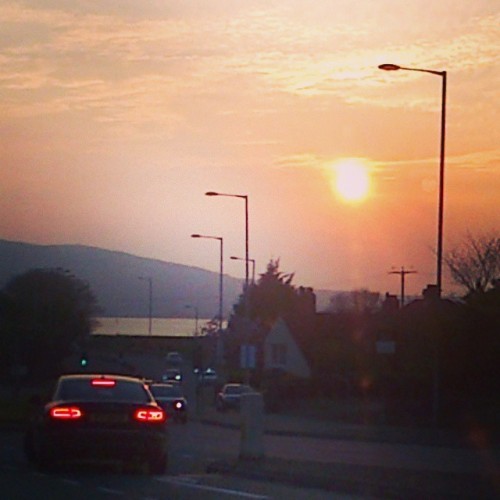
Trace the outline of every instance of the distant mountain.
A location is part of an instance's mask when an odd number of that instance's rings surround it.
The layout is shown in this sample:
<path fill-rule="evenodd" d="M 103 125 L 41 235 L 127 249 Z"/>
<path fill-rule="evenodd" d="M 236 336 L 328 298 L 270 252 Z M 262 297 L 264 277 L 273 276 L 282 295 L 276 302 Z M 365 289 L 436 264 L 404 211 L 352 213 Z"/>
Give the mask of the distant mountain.
<path fill-rule="evenodd" d="M 34 268 L 60 268 L 68 270 L 77 277 L 87 282 L 96 296 L 106 316 L 124 316 L 139 317 L 148 315 L 149 301 L 149 289 L 147 281 L 141 281 L 139 277 L 151 277 L 153 290 L 153 315 L 159 317 L 183 317 L 194 316 L 194 306 L 198 307 L 199 318 L 211 318 L 218 314 L 219 302 L 219 274 L 199 268 L 139 257 L 125 253 L 78 245 L 62 245 L 46 246 L 0 240 L 0 287 L 4 287 L 11 278 Z M 224 275 L 224 287 L 225 313 L 226 317 L 242 290 L 242 280 Z M 186 306 L 192 306 L 190 311 Z"/>
<path fill-rule="evenodd" d="M 0 240 L 0 288 L 4 287 L 9 280 L 33 268 L 63 268 L 89 284 L 106 316 L 121 316 L 140 317 L 148 315 L 149 305 L 149 289 L 147 281 L 140 281 L 139 277 L 151 277 L 153 288 L 153 317 L 189 317 L 194 315 L 193 307 L 198 307 L 199 318 L 211 318 L 218 314 L 219 302 L 219 274 L 196 267 L 189 266 L 135 256 L 127 253 L 79 245 L 40 245 Z M 224 316 L 228 317 L 242 290 L 243 280 L 224 275 Z M 328 298 L 335 292 L 317 291 L 318 310 L 322 310 L 328 303 Z"/>

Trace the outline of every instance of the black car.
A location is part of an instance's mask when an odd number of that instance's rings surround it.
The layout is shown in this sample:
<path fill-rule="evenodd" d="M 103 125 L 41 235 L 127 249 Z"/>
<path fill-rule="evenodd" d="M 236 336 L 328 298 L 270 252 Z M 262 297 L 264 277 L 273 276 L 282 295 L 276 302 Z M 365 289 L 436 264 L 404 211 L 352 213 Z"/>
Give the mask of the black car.
<path fill-rule="evenodd" d="M 255 391 L 249 386 L 244 384 L 236 383 L 229 383 L 224 385 L 218 393 L 216 397 L 216 402 L 215 402 L 217 411 L 225 411 L 229 409 L 240 409 L 241 398 L 242 394 L 251 393 Z"/>
<path fill-rule="evenodd" d="M 183 359 L 182 355 L 178 352 L 177 351 L 168 352 L 165 359 L 167 364 L 167 365 L 174 366 L 181 366 L 183 363 Z"/>
<path fill-rule="evenodd" d="M 187 401 L 184 396 L 180 385 L 177 384 L 154 383 L 150 385 L 150 390 L 154 398 L 163 409 L 177 421 L 184 423 L 186 423 L 188 419 L 187 406 Z"/>
<path fill-rule="evenodd" d="M 208 368 L 201 372 L 200 378 L 201 382 L 205 385 L 214 385 L 217 383 L 218 377 L 217 372 L 212 368 Z"/>
<path fill-rule="evenodd" d="M 71 461 L 84 462 L 117 461 L 129 464 L 147 464 L 151 473 L 160 475 L 167 469 L 168 453 L 167 414 L 155 401 L 144 381 L 133 377 L 97 374 L 77 374 L 60 376 L 52 399 L 37 413 L 25 439 L 25 449 L 28 459 L 36 464 L 42 469 L 51 469 L 59 463 Z"/>

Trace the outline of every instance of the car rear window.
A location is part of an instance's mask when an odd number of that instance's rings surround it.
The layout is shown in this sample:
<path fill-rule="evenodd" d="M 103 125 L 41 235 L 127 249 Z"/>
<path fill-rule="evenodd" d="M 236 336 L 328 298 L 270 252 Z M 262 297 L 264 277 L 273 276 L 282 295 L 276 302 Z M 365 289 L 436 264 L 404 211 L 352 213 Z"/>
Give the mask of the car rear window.
<path fill-rule="evenodd" d="M 122 380 L 115 380 L 113 385 L 106 386 L 98 385 L 99 386 L 92 385 L 92 381 L 97 379 L 62 379 L 59 383 L 54 396 L 54 400 L 93 401 L 120 401 L 146 403 L 151 401 L 150 395 L 141 383 L 132 381 Z"/>
<path fill-rule="evenodd" d="M 228 394 L 241 394 L 245 393 L 252 392 L 251 387 L 250 387 L 246 385 L 227 385 L 224 391 Z"/>
<path fill-rule="evenodd" d="M 174 375 L 174 376 L 181 373 L 179 369 L 175 368 L 171 368 L 173 369 L 168 369 L 164 372 L 168 375 Z"/>
<path fill-rule="evenodd" d="M 238 385 L 229 385 L 231 386 L 226 386 L 225 392 L 228 394 L 240 394 L 242 391 L 242 387 Z"/>

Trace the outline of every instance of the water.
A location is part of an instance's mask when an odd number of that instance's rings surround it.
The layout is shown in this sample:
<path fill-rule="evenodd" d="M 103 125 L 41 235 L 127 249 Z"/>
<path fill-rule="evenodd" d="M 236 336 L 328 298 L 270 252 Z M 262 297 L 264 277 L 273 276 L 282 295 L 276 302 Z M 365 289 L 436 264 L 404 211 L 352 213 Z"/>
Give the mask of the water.
<path fill-rule="evenodd" d="M 107 335 L 149 335 L 149 318 L 109 317 L 95 318 L 100 324 L 92 330 L 94 334 Z M 201 334 L 201 330 L 207 323 L 209 319 L 179 318 L 153 318 L 151 332 L 152 336 L 172 336 L 187 337 L 194 336 L 198 326 L 198 334 Z"/>

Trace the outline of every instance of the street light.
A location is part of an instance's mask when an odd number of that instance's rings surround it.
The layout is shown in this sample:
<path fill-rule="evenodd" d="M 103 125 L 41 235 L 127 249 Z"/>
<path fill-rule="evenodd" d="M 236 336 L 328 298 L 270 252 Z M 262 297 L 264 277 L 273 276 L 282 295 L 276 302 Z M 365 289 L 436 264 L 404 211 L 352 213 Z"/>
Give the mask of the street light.
<path fill-rule="evenodd" d="M 219 332 L 223 331 L 222 330 L 223 312 L 223 238 L 216 236 L 210 236 L 198 234 L 192 234 L 191 237 L 194 238 L 201 238 L 218 240 L 220 243 L 220 267 L 219 288 Z"/>
<path fill-rule="evenodd" d="M 152 304 L 153 292 L 152 281 L 152 277 L 147 277 L 139 276 L 138 279 L 148 281 L 149 287 L 149 312 L 148 317 L 149 315 L 148 332 L 149 336 L 151 336 L 152 332 Z"/>
<path fill-rule="evenodd" d="M 249 310 L 249 295 L 248 291 L 249 285 L 249 226 L 248 203 L 248 195 L 222 193 L 211 191 L 205 193 L 206 196 L 223 196 L 243 199 L 245 202 L 245 295 L 244 293 L 245 301 L 245 315 L 248 319 L 250 317 Z M 245 366 L 245 383 L 249 383 L 250 374 L 249 371 L 249 363 L 248 358 L 249 346 L 247 345 L 244 352 Z M 247 344 L 249 340 L 249 334 L 247 330 L 246 336 Z"/>
<path fill-rule="evenodd" d="M 185 308 L 188 309 L 193 309 L 195 313 L 195 337 L 199 336 L 198 335 L 198 328 L 199 314 L 198 307 L 196 306 L 189 305 L 185 305 Z"/>
<path fill-rule="evenodd" d="M 255 284 L 255 267 L 256 263 L 255 259 L 248 259 L 252 264 L 252 284 Z M 235 256 L 231 256 L 230 259 L 235 260 L 245 261 L 246 259 Z"/>
<path fill-rule="evenodd" d="M 444 184 L 445 162 L 445 141 L 446 119 L 446 100 L 447 72 L 416 68 L 404 67 L 393 64 L 381 64 L 378 69 L 389 71 L 406 70 L 428 73 L 442 77 L 441 121 L 440 157 L 439 180 L 438 222 L 437 247 L 437 251 L 436 282 L 438 297 L 441 297 L 442 289 L 442 264 L 443 242 L 443 222 L 444 200 Z M 434 345 L 433 366 L 433 422 L 436 427 L 438 421 L 439 405 L 439 367 L 438 350 L 436 341 Z"/>
<path fill-rule="evenodd" d="M 407 70 L 428 73 L 442 77 L 441 124 L 440 155 L 439 182 L 438 220 L 437 241 L 437 253 L 436 282 L 438 295 L 440 298 L 442 291 L 442 271 L 443 249 L 443 223 L 444 201 L 444 185 L 445 163 L 445 141 L 446 119 L 446 100 L 447 72 L 416 68 L 405 67 L 393 64 L 382 64 L 377 67 L 382 70 L 388 71 Z"/>
<path fill-rule="evenodd" d="M 214 192 L 215 191 L 209 191 L 204 194 L 207 196 L 222 196 L 239 198 L 244 199 L 245 203 L 245 258 L 246 262 L 245 279 L 245 287 L 248 288 L 249 280 L 249 270 L 248 266 L 249 258 L 249 228 L 248 205 L 248 195 L 230 194 Z"/>

